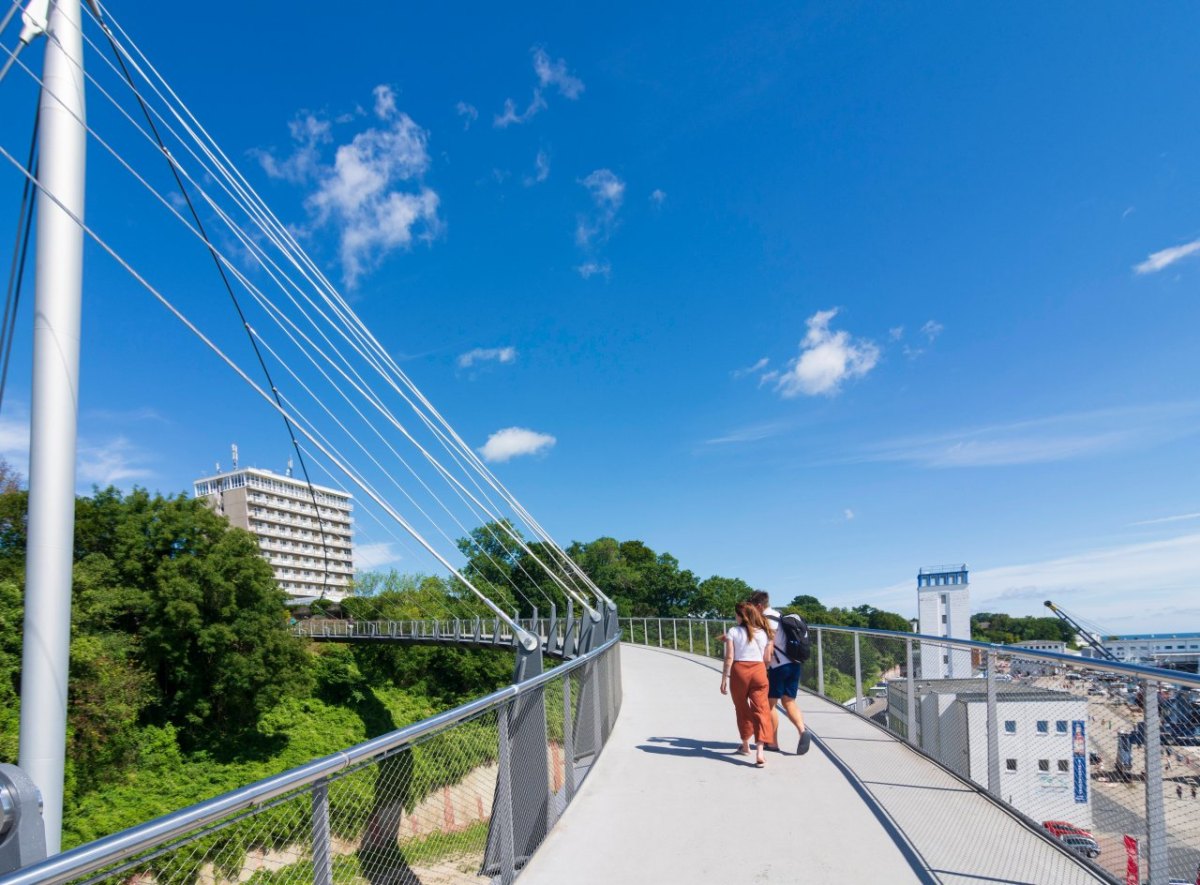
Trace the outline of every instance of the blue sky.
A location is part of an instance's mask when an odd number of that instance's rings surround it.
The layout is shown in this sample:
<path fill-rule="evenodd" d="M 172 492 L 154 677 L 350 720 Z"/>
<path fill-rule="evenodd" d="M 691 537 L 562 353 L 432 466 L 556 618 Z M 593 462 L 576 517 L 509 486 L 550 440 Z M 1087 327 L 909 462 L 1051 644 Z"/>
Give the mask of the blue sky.
<path fill-rule="evenodd" d="M 1196 336 L 1200 274 L 1200 65 L 1192 44 L 1200 9 L 1083 4 L 1017 7 L 839 4 L 529 6 L 525 9 L 379 6 L 365 21 L 265 1 L 240 9 L 236 19 L 140 4 L 110 10 L 403 367 L 512 490 L 562 543 L 607 535 L 641 539 L 702 575 L 737 575 L 783 599 L 807 592 L 831 603 L 914 611 L 917 567 L 964 560 L 972 567 L 973 609 L 1039 614 L 1046 598 L 1116 633 L 1199 628 L 1200 506 L 1195 455 L 1200 425 Z M 238 443 L 244 462 L 282 470 L 290 449 L 280 423 L 93 245 L 89 247 L 81 396 L 80 490 L 94 482 L 182 491 Z M 250 361 L 207 257 L 93 144 L 87 217 L 156 284 Z M 20 466 L 27 456 L 28 341 L 18 344 L 0 431 L 5 456 Z M 35 91 L 19 70 L 0 85 L 0 144 L 23 157 Z M 89 118 L 163 188 L 169 176 L 99 95 L 90 96 Z M 359 543 L 400 569 L 428 566 L 363 517 Z M 10 243 L 20 176 L 8 163 L 0 175 L 2 241 Z M 115 82 L 94 53 L 88 69 Z"/>

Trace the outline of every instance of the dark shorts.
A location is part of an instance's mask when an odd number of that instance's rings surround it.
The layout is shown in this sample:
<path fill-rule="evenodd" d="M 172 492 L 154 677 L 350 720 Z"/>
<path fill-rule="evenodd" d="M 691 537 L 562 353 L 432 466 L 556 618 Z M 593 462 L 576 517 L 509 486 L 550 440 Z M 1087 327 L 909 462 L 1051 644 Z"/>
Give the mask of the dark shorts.
<path fill-rule="evenodd" d="M 797 662 L 790 662 L 781 666 L 768 669 L 768 681 L 769 685 L 768 694 L 769 698 L 780 698 L 784 697 L 793 698 L 797 697 L 801 675 L 801 664 Z"/>

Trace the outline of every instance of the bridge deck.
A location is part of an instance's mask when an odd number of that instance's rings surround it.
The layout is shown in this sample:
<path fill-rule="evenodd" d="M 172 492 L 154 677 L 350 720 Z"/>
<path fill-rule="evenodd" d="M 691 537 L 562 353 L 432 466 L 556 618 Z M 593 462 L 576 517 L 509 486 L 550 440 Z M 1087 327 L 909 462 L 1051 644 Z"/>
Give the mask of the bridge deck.
<path fill-rule="evenodd" d="M 1104 881 L 987 799 L 874 725 L 821 698 L 802 696 L 801 705 L 815 739 L 809 755 L 794 757 L 795 731 L 785 720 L 780 732 L 784 754 L 768 754 L 765 770 L 754 769 L 751 758 L 733 755 L 738 740 L 730 701 L 719 694 L 719 662 L 675 652 L 624 645 L 622 651 L 624 705 L 609 743 L 578 795 L 519 878 L 523 885 L 702 882 L 810 882 L 1090 883 Z"/>

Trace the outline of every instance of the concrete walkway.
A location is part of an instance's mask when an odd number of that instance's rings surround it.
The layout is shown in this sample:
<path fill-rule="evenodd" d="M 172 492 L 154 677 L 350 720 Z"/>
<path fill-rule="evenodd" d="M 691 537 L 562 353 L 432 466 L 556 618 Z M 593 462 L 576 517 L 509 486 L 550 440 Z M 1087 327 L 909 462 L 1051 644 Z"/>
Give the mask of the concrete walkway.
<path fill-rule="evenodd" d="M 731 701 L 719 694 L 720 664 L 717 660 L 625 644 L 621 648 L 624 704 L 610 741 L 577 796 L 519 878 L 522 885 L 670 883 L 864 883 L 868 882 L 1027 883 L 1092 883 L 1103 880 L 984 797 L 870 723 L 821 698 L 802 696 L 801 706 L 815 738 L 809 754 L 795 757 L 796 732 L 784 719 L 780 739 L 784 754 L 768 754 L 765 770 L 753 768 L 753 758 L 733 755 L 738 743 Z"/>

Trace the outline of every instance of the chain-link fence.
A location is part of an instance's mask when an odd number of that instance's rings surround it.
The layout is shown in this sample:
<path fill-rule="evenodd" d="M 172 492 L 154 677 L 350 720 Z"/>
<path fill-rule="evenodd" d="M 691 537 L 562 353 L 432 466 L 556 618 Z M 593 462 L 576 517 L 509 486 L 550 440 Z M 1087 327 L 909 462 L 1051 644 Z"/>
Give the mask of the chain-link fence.
<path fill-rule="evenodd" d="M 0 885 L 50 885 L 61 882 L 154 885 L 217 885 L 248 882 L 257 885 L 450 885 L 454 883 L 511 882 L 569 803 L 606 742 L 621 704 L 620 644 L 614 639 L 545 673 L 435 717 L 171 815 L 75 849 L 0 879 Z"/>
<path fill-rule="evenodd" d="M 1024 646 L 1001 646 L 900 633 L 815 625 L 810 628 L 813 652 L 803 668 L 802 685 L 883 727 L 931 759 L 1009 807 L 1030 825 L 1074 852 L 1102 879 L 1125 883 L 1196 883 L 1200 874 L 1200 675 L 1065 654 L 1061 644 L 1032 642 Z M 716 638 L 731 625 L 728 621 L 624 618 L 620 620 L 624 641 L 718 657 L 724 652 Z M 926 820 L 947 839 L 954 833 L 969 835 L 970 821 L 938 820 Z"/>

